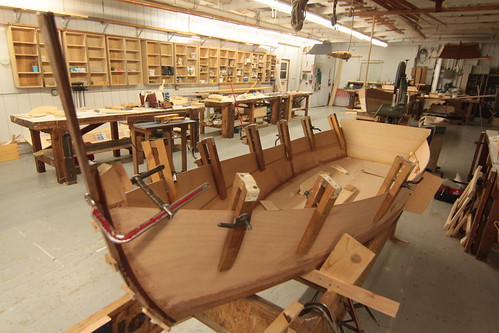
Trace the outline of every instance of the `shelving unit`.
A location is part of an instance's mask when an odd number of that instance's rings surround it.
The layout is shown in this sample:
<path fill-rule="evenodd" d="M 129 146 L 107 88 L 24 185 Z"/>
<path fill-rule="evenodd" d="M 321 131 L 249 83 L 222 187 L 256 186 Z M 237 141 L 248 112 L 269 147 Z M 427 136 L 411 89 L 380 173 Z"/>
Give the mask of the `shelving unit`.
<path fill-rule="evenodd" d="M 156 41 L 151 41 L 147 40 L 142 42 L 142 49 L 143 57 L 145 65 L 144 70 L 145 68 L 144 78 L 145 84 L 156 85 L 161 84 L 161 43 Z"/>
<path fill-rule="evenodd" d="M 9 43 L 9 51 L 12 62 L 12 67 L 15 86 L 18 88 L 24 88 L 43 87 L 42 74 L 40 67 L 40 63 L 37 38 L 37 30 L 34 28 L 8 26 L 8 30 L 7 36 Z"/>
<path fill-rule="evenodd" d="M 143 83 L 143 71 L 140 39 L 132 38 L 124 38 L 125 48 L 125 61 L 126 81 L 128 85 L 138 85 Z"/>
<path fill-rule="evenodd" d="M 165 42 L 120 36 L 69 30 L 59 30 L 71 82 L 79 82 L 89 86 L 120 85 L 161 85 L 164 79 L 165 84 L 217 84 L 231 81 L 235 84 L 260 82 L 269 83 L 275 79 L 277 59 L 275 55 L 193 45 Z M 45 47 L 38 26 L 14 25 L 7 26 L 7 37 L 15 85 L 19 88 L 52 87 L 56 85 Z"/>
<path fill-rule="evenodd" d="M 63 42 L 66 59 L 70 81 L 71 83 L 76 82 L 80 82 L 85 85 L 89 85 L 90 77 L 88 67 L 88 60 L 85 33 L 69 31 L 63 31 Z"/>
<path fill-rule="evenodd" d="M 108 67 L 107 60 L 108 58 L 106 52 L 106 41 L 104 35 L 94 34 L 86 34 L 86 42 L 88 58 L 88 66 L 90 78 L 90 85 L 95 86 L 100 86 L 109 85 Z"/>
<path fill-rule="evenodd" d="M 174 44 L 170 43 L 162 42 L 160 46 L 161 62 L 161 70 L 162 80 L 164 80 L 166 84 L 175 84 L 175 69 L 174 48 Z"/>

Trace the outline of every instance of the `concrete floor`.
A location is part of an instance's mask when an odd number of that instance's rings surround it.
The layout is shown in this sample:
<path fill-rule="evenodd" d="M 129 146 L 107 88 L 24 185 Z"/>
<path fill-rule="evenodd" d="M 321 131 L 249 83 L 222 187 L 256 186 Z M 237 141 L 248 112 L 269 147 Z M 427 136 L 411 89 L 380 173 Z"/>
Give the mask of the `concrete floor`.
<path fill-rule="evenodd" d="M 2 220 L 0 227 L 0 332 L 60 332 L 70 327 L 123 295 L 121 277 L 105 264 L 104 257 L 107 250 L 100 234 L 94 232 L 90 225 L 90 211 L 83 198 L 85 187 L 80 174 L 77 185 L 57 185 L 54 170 L 49 167 L 46 173 L 36 174 L 32 157 L 26 153 L 19 160 L 0 163 L 0 209 Z M 396 234 L 410 243 L 388 241 L 363 287 L 402 303 L 398 315 L 394 319 L 376 312 L 382 326 L 377 326 L 362 309 L 358 311 L 365 332 L 440 332 L 499 332 L 499 254 L 492 252 L 487 262 L 477 261 L 473 256 L 465 254 L 457 239 L 445 237 L 442 227 L 450 209 L 450 204 L 434 200 L 423 215 L 403 213 Z M 465 180 L 474 151 L 474 141 L 485 127 L 471 126 L 449 126 L 439 161 L 444 177 L 452 179 L 458 174 Z M 312 293 L 297 282 L 291 281 L 260 294 L 285 308 L 291 300 L 309 301 Z M 248 147 L 242 144 L 237 136 L 233 139 L 222 139 L 217 134 L 216 138 L 219 155 L 224 159 L 248 152 Z M 338 108 L 323 108 L 311 109 L 312 123 L 319 128 L 328 128 L 326 116 L 332 112 L 337 112 L 340 118 L 351 117 Z M 193 319 L 173 328 L 172 332 L 213 332 Z M 275 126 L 259 128 L 264 148 L 273 146 L 277 132 Z M 302 136 L 300 121 L 295 120 L 290 123 L 291 138 Z M 111 155 L 99 154 L 99 163 Z M 131 175 L 131 163 L 125 163 L 125 166 Z M 195 167 L 190 158 L 190 168 Z M 215 131 L 206 135 L 216 135 Z"/>

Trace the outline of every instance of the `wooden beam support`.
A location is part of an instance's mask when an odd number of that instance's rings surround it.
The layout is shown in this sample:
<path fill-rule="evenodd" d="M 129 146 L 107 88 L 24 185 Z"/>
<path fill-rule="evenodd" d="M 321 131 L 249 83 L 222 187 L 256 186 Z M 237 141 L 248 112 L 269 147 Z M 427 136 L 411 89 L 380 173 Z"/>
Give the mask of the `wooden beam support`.
<path fill-rule="evenodd" d="M 375 223 L 382 218 L 389 208 L 400 191 L 402 187 L 407 180 L 411 172 L 414 168 L 415 164 L 408 160 L 398 155 L 394 160 L 393 164 L 384 181 L 378 193 L 379 194 L 389 192 L 385 199 L 382 203 L 379 209 L 374 218 Z"/>
<path fill-rule="evenodd" d="M 243 241 L 246 231 L 250 226 L 249 221 L 246 225 L 240 220 L 243 214 L 251 214 L 253 210 L 258 202 L 258 198 L 260 191 L 253 177 L 248 173 L 237 173 L 232 188 L 232 192 L 230 201 L 230 209 L 234 211 L 233 215 L 234 223 L 230 224 L 223 224 L 228 227 L 229 227 L 225 241 L 224 246 L 219 264 L 219 271 L 225 271 L 231 268 L 236 259 Z"/>
<path fill-rule="evenodd" d="M 203 165 L 210 165 L 217 190 L 218 195 L 222 200 L 227 198 L 227 189 L 223 175 L 223 172 L 219 158 L 215 143 L 213 138 L 206 138 L 199 142 L 197 146 L 201 156 L 201 160 Z"/>
<path fill-rule="evenodd" d="M 284 147 L 287 160 L 291 161 L 293 157 L 292 151 L 291 140 L 290 138 L 288 122 L 286 120 L 282 119 L 277 123 L 278 133 L 279 138 L 281 143 Z"/>
<path fill-rule="evenodd" d="M 345 155 L 347 154 L 346 142 L 342 128 L 341 128 L 338 120 L 336 114 L 332 114 L 328 116 L 328 121 L 331 129 L 334 129 L 336 135 L 340 146 L 343 151 L 344 151 Z"/>
<path fill-rule="evenodd" d="M 303 128 L 304 134 L 307 138 L 309 143 L 310 149 L 310 150 L 315 151 L 316 149 L 316 144 L 314 135 L 313 130 L 313 125 L 312 127 L 310 116 L 303 116 L 305 117 L 301 118 L 301 123 Z"/>
<path fill-rule="evenodd" d="M 342 280 L 322 271 L 315 270 L 302 276 L 305 279 L 324 288 L 363 304 L 369 307 L 379 311 L 392 317 L 395 317 L 400 305 L 399 303 L 379 295 L 348 282 Z"/>
<path fill-rule="evenodd" d="M 263 151 L 259 134 L 258 129 L 256 124 L 251 124 L 246 127 L 246 134 L 249 147 L 251 153 L 253 153 L 257 161 L 258 166 L 261 171 L 265 170 L 265 162 L 263 154 Z"/>
<path fill-rule="evenodd" d="M 431 13 L 435 13 L 438 11 L 433 7 L 428 8 L 404 9 L 389 10 L 385 10 L 371 11 L 367 10 L 363 11 L 357 11 L 353 13 L 353 15 L 363 17 L 371 17 L 374 15 L 391 15 L 412 14 Z M 476 6 L 454 7 L 444 7 L 437 12 L 441 13 L 462 12 L 471 12 L 482 11 L 486 12 L 491 11 L 495 11 L 499 10 L 499 5 L 474 5 Z"/>
<path fill-rule="evenodd" d="M 299 255 L 307 253 L 314 243 L 319 234 L 322 227 L 333 206 L 341 191 L 341 187 L 329 176 L 325 174 L 318 175 L 318 177 L 308 197 L 307 202 L 305 207 L 308 208 L 314 207 L 317 202 L 317 206 L 302 237 L 302 238 L 296 252 Z"/>

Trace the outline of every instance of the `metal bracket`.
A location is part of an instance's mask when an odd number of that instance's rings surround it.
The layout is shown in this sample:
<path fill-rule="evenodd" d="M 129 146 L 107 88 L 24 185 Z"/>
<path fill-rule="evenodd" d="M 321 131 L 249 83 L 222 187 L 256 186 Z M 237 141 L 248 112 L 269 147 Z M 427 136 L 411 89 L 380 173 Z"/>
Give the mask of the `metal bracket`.
<path fill-rule="evenodd" d="M 16 23 L 19 23 L 23 12 L 22 11 L 18 9 L 14 9 L 14 19 Z"/>
<path fill-rule="evenodd" d="M 200 41 L 200 46 L 204 45 L 208 39 L 208 37 L 199 36 L 201 37 L 199 37 Z"/>
<path fill-rule="evenodd" d="M 105 33 L 109 25 L 109 23 L 101 22 L 100 21 L 101 25 L 101 32 L 104 33 Z"/>
<path fill-rule="evenodd" d="M 169 32 L 167 34 L 167 41 L 170 42 L 171 42 L 172 38 L 174 37 L 175 33 Z"/>
<path fill-rule="evenodd" d="M 220 44 L 219 42 L 220 48 L 223 48 L 225 45 L 227 41 L 221 39 L 219 40 Z"/>
<path fill-rule="evenodd" d="M 71 19 L 71 17 L 67 16 L 62 16 L 62 25 L 64 29 L 67 29 L 69 23 Z"/>
<path fill-rule="evenodd" d="M 142 28 L 136 28 L 136 37 L 140 37 L 140 36 L 142 33 L 144 29 Z"/>
<path fill-rule="evenodd" d="M 247 213 L 244 213 L 235 219 L 234 223 L 223 223 L 223 222 L 216 224 L 220 227 L 234 229 L 232 228 L 243 227 L 247 229 L 245 230 L 252 230 L 252 226 L 250 222 L 251 220 L 251 214 Z"/>
<path fill-rule="evenodd" d="M 252 48 L 252 51 L 255 52 L 256 52 L 257 48 L 258 50 L 259 45 L 255 45 L 255 43 Z"/>

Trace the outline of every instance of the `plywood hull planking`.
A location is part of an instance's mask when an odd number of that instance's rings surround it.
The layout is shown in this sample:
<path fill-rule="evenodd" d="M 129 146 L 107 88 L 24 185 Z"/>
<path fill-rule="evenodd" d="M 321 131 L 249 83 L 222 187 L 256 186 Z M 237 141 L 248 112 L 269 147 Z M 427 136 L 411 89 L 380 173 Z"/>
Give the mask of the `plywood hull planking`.
<path fill-rule="evenodd" d="M 427 131 L 417 129 L 405 136 L 400 145 L 390 144 L 383 151 L 382 162 L 377 157 L 380 148 L 374 142 L 388 142 L 387 136 L 400 134 L 396 125 L 370 124 L 374 129 L 363 128 L 364 124 L 356 121 L 345 121 L 343 125 L 348 151 L 363 158 L 345 156 L 345 150 L 339 146 L 337 136 L 332 129 L 315 135 L 316 150 L 310 150 L 306 137 L 292 141 L 293 156 L 288 160 L 282 145 L 264 150 L 265 168 L 261 171 L 253 153 L 220 162 L 228 193 L 236 172 L 246 172 L 252 174 L 260 189 L 260 200 L 266 199 L 274 203 L 278 210 L 266 210 L 260 205 L 252 212 L 251 221 L 253 229 L 247 232 L 234 264 L 228 271 L 219 272 L 218 264 L 228 230 L 217 226 L 221 222 L 232 223 L 233 211 L 227 208 L 229 199 L 221 200 L 217 194 L 215 182 L 209 165 L 179 174 L 176 189 L 180 196 L 204 182 L 210 183 L 210 189 L 178 212 L 171 220 L 160 223 L 135 240 L 121 245 L 114 245 L 122 251 L 122 272 L 130 287 L 147 308 L 164 322 L 172 324 L 195 313 L 262 290 L 303 274 L 319 266 L 325 259 L 343 234 L 348 233 L 361 242 L 367 242 L 393 223 L 400 213 L 410 194 L 410 190 L 402 189 L 396 196 L 386 212 L 379 221 L 374 218 L 388 194 L 376 194 L 390 167 L 390 159 L 398 155 L 408 156 L 414 150 L 418 151 L 419 163 L 424 171 Z M 301 183 L 320 171 L 327 172 L 342 185 L 351 185 L 361 190 L 354 201 L 335 205 L 309 251 L 302 255 L 296 254 L 297 247 L 316 208 L 303 208 L 306 197 L 298 194 Z M 127 206 L 110 209 L 113 222 L 118 231 L 126 232 L 158 212 L 158 208 L 148 208 L 147 202 L 136 189 L 127 193 Z M 370 137 L 366 142 L 355 142 L 356 131 L 379 138 Z M 330 166 L 332 161 L 348 171 L 348 175 Z"/>

